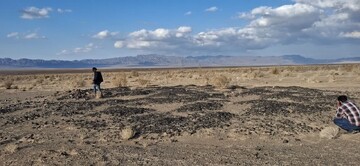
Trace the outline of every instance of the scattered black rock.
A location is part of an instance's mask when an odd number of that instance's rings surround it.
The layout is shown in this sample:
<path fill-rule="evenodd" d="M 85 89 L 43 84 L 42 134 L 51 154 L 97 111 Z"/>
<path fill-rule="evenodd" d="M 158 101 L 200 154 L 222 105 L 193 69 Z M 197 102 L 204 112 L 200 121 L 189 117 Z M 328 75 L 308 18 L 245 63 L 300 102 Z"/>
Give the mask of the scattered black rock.
<path fill-rule="evenodd" d="M 215 101 L 211 102 L 199 102 L 192 104 L 184 105 L 174 111 L 181 112 L 201 112 L 205 110 L 218 110 L 222 108 L 223 106 L 224 105 L 218 102 Z"/>
<path fill-rule="evenodd" d="M 170 135 L 179 135 L 180 133 L 185 131 L 190 133 L 194 133 L 200 129 L 209 128 L 215 128 L 220 127 L 220 128 L 224 127 L 229 126 L 231 118 L 232 118 L 236 115 L 226 112 L 213 112 L 211 113 L 207 113 L 203 115 L 199 114 L 192 114 L 186 117 L 176 116 L 169 114 L 151 114 L 136 116 L 132 116 L 128 121 L 135 125 L 136 130 L 143 134 L 156 133 L 160 134 L 162 133 L 166 133 Z"/>
<path fill-rule="evenodd" d="M 248 109 L 247 115 L 256 115 L 273 116 L 284 115 L 286 116 L 293 113 L 308 114 L 316 114 L 321 115 L 322 112 L 326 112 L 331 111 L 333 107 L 333 103 L 337 96 L 337 92 L 314 89 L 299 87 L 291 86 L 293 87 L 259 87 L 248 89 L 241 93 L 241 95 L 259 95 L 261 99 L 241 102 L 238 104 L 251 104 L 251 108 Z"/>
<path fill-rule="evenodd" d="M 131 116 L 131 115 L 140 114 L 156 111 L 152 109 L 142 108 L 131 107 L 119 106 L 113 106 L 108 108 L 103 111 L 102 112 L 106 114 L 109 114 L 116 117 L 123 118 Z"/>

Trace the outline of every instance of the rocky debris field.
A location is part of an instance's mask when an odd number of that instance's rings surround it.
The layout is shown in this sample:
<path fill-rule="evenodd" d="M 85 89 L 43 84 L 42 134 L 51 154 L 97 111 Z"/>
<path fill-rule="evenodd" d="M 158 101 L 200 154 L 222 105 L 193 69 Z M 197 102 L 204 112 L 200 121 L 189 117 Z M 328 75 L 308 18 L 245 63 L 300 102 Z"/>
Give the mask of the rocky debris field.
<path fill-rule="evenodd" d="M 103 90 L 104 97 L 96 100 L 91 90 L 74 90 L 63 92 L 57 92 L 50 96 L 40 96 L 21 101 L 8 99 L 0 101 L 0 149 L 9 149 L 0 151 L 3 163 L 10 164 L 12 160 L 3 159 L 6 156 L 10 156 L 27 149 L 38 149 L 31 157 L 38 155 L 40 163 L 48 163 L 51 159 L 40 156 L 48 152 L 59 153 L 59 156 L 52 156 L 58 160 L 77 153 L 70 150 L 53 150 L 56 146 L 65 148 L 81 146 L 88 148 L 107 145 L 111 147 L 115 144 L 128 142 L 121 138 L 120 131 L 129 126 L 135 133 L 131 140 L 144 146 L 166 141 L 177 142 L 180 137 L 206 134 L 215 136 L 215 131 L 221 131 L 221 139 L 246 136 L 262 136 L 287 141 L 291 139 L 299 140 L 297 135 L 318 132 L 326 125 L 330 123 L 335 112 L 334 103 L 339 92 L 297 87 L 264 87 L 246 88 L 234 87 L 224 90 L 218 90 L 211 86 L 190 86 L 129 88 L 112 88 Z M 26 164 L 28 159 L 20 160 Z M 83 158 L 79 160 L 87 160 Z"/>

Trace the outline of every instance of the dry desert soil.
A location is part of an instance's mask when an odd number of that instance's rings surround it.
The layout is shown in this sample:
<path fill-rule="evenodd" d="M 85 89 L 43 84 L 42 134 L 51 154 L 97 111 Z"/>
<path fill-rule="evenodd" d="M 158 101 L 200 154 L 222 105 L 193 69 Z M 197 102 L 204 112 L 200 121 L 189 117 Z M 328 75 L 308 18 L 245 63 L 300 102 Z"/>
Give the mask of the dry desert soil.
<path fill-rule="evenodd" d="M 360 66 L 356 64 L 340 65 L 256 67 L 228 68 L 168 69 L 142 69 L 114 70 L 104 69 L 103 98 L 95 98 L 91 88 L 91 72 L 82 70 L 46 71 L 0 71 L 0 92 L 0 165 L 360 165 L 360 134 L 348 134 L 341 132 L 331 139 L 332 133 L 319 134 L 327 128 L 334 127 L 332 121 L 336 108 L 336 96 L 347 95 L 356 103 L 360 103 Z"/>

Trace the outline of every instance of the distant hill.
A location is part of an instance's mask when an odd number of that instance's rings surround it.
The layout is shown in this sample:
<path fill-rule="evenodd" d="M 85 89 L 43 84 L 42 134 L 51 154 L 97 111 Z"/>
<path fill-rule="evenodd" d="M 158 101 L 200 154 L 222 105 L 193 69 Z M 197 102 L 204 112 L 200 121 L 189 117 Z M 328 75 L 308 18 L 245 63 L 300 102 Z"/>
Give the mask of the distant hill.
<path fill-rule="evenodd" d="M 124 67 L 122 68 L 139 67 L 186 67 L 231 66 L 250 66 L 273 65 L 291 65 L 314 64 L 328 64 L 352 62 L 360 62 L 360 57 L 333 59 L 319 59 L 307 58 L 300 55 L 294 55 L 272 56 L 271 57 L 265 56 L 225 56 L 221 55 L 215 56 L 190 56 L 186 57 L 174 56 L 169 56 L 153 54 L 146 55 L 143 55 L 102 59 L 90 59 L 70 61 L 60 60 L 22 59 L 15 60 L 10 58 L 0 58 L 0 68 L 89 68 L 94 66 L 98 67 L 109 68 Z"/>

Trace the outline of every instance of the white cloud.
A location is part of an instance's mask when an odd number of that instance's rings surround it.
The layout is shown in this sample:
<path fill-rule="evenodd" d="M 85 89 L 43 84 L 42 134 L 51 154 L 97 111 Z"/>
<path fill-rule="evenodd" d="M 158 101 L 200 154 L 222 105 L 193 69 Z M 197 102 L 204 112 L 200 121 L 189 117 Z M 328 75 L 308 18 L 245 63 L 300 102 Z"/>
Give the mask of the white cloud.
<path fill-rule="evenodd" d="M 78 47 L 73 49 L 73 52 L 76 53 L 86 53 L 91 51 L 96 48 L 98 47 L 96 46 L 92 43 L 90 43 L 82 47 Z"/>
<path fill-rule="evenodd" d="M 35 33 L 31 33 L 24 36 L 24 39 L 45 39 L 46 37 L 45 36 L 41 36 L 34 32 Z"/>
<path fill-rule="evenodd" d="M 70 9 L 64 9 L 58 8 L 57 11 L 59 13 L 70 13 L 73 11 Z"/>
<path fill-rule="evenodd" d="M 7 38 L 14 38 L 18 39 L 19 37 L 19 33 L 17 32 L 12 32 L 8 34 L 7 33 Z"/>
<path fill-rule="evenodd" d="M 360 31 L 355 31 L 351 32 L 340 33 L 340 37 L 348 38 L 359 39 L 360 39 Z"/>
<path fill-rule="evenodd" d="M 189 16 L 187 15 L 192 15 L 192 13 L 193 12 L 189 11 L 184 14 L 184 15 Z"/>
<path fill-rule="evenodd" d="M 58 53 L 55 55 L 64 55 L 69 54 L 69 51 L 67 50 L 63 50 Z"/>
<path fill-rule="evenodd" d="M 38 8 L 33 6 L 25 8 L 21 11 L 21 15 L 20 18 L 25 19 L 30 19 L 28 20 L 37 19 L 49 18 L 51 12 L 64 13 L 69 13 L 73 11 L 70 9 L 63 9 L 59 8 L 55 10 L 54 10 L 50 7 Z"/>
<path fill-rule="evenodd" d="M 37 19 L 48 18 L 51 11 L 53 11 L 53 9 L 49 7 L 41 8 L 33 7 L 29 7 L 21 11 L 22 13 L 21 18 L 26 19 Z"/>
<path fill-rule="evenodd" d="M 46 37 L 38 34 L 37 32 L 25 33 L 21 34 L 18 32 L 13 32 L 8 34 L 7 33 L 7 38 L 22 39 L 32 40 L 33 39 L 46 39 Z"/>
<path fill-rule="evenodd" d="M 144 49 L 155 49 L 159 48 L 164 49 L 172 49 L 178 47 L 180 43 L 188 43 L 183 40 L 191 40 L 191 38 L 190 34 L 192 30 L 191 27 L 186 26 L 182 26 L 176 29 L 168 29 L 160 28 L 153 30 L 146 30 L 144 29 L 130 33 L 126 39 L 124 40 L 117 41 L 114 43 L 114 47 L 117 48 Z"/>
<path fill-rule="evenodd" d="M 96 44 L 90 43 L 86 45 L 81 47 L 77 47 L 71 50 L 67 50 L 65 49 L 56 54 L 57 55 L 67 55 L 72 54 L 87 53 L 93 51 L 93 50 L 98 48 L 98 46 L 94 45 Z"/>
<path fill-rule="evenodd" d="M 124 46 L 124 42 L 122 41 L 117 41 L 114 43 L 114 47 L 117 48 L 123 48 Z"/>
<path fill-rule="evenodd" d="M 214 12 L 218 11 L 218 8 L 215 6 L 205 9 L 205 12 Z"/>
<path fill-rule="evenodd" d="M 116 36 L 118 33 L 119 32 L 111 32 L 107 30 L 102 30 L 104 31 L 101 31 L 91 37 L 94 37 L 92 38 L 103 39 Z"/>

